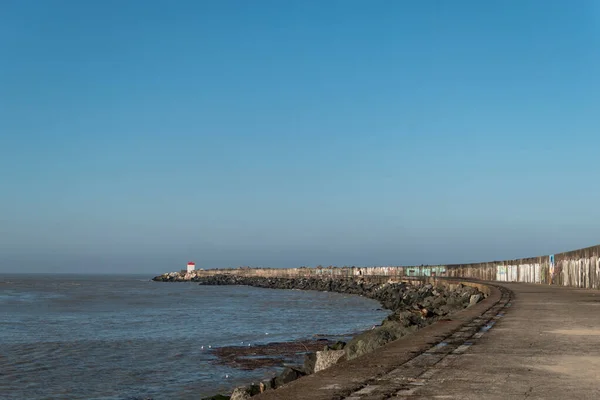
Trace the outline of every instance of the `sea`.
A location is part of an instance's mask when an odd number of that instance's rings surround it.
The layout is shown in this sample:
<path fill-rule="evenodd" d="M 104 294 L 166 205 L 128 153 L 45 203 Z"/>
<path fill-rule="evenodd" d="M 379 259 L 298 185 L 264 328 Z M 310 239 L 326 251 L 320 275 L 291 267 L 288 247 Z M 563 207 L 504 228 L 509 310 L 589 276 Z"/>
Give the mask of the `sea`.
<path fill-rule="evenodd" d="M 387 314 L 376 301 L 357 296 L 326 292 L 266 289 L 243 286 L 203 286 L 193 283 L 167 283 L 150 281 L 151 276 L 115 275 L 0 275 L 0 400 L 46 399 L 82 399 L 113 400 L 155 399 L 198 399 L 218 393 L 225 393 L 235 387 L 274 376 L 279 369 L 272 368 L 244 371 L 215 363 L 214 349 L 221 346 L 262 344 L 325 337 L 345 336 L 367 329 L 380 322 Z"/>

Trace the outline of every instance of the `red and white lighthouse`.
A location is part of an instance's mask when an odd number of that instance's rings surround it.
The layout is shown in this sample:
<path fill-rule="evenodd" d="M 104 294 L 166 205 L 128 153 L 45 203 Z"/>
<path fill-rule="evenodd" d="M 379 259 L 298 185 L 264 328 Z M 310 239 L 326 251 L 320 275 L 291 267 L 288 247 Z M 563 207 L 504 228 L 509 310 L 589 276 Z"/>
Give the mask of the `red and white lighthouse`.
<path fill-rule="evenodd" d="M 188 262 L 187 265 L 187 271 L 188 273 L 194 271 L 195 269 L 195 263 L 193 262 Z"/>

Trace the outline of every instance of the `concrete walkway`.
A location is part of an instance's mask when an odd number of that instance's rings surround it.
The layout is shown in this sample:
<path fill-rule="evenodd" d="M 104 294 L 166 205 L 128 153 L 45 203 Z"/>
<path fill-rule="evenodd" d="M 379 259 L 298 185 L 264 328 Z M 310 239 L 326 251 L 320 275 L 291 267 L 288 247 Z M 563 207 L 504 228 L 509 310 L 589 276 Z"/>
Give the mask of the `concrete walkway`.
<path fill-rule="evenodd" d="M 600 291 L 528 284 L 505 284 L 513 293 L 514 297 L 504 316 L 493 327 L 447 367 L 438 369 L 427 382 L 410 396 L 395 396 L 400 398 L 463 399 L 600 399 Z"/>
<path fill-rule="evenodd" d="M 293 382 L 277 390 L 260 395 L 256 399 L 317 400 L 332 399 L 359 400 L 406 399 L 600 399 L 600 291 L 527 284 L 501 284 L 506 289 L 497 290 L 486 300 L 449 321 L 441 322 L 423 329 L 416 334 L 393 343 L 368 355 Z"/>

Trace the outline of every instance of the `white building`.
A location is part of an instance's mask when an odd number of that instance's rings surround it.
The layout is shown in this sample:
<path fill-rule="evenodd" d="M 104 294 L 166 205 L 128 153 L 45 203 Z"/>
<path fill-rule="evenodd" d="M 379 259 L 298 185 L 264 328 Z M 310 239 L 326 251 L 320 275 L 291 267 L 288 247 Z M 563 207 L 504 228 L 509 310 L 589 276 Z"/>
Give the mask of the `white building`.
<path fill-rule="evenodd" d="M 187 267 L 187 271 L 188 273 L 194 271 L 195 269 L 195 263 L 193 262 L 188 262 Z"/>

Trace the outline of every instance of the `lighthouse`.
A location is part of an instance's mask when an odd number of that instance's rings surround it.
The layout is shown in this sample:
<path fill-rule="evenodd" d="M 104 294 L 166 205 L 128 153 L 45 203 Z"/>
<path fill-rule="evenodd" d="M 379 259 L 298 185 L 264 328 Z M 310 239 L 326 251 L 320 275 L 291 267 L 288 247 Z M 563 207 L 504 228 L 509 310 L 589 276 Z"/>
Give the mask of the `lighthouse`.
<path fill-rule="evenodd" d="M 195 270 L 195 263 L 193 262 L 188 262 L 187 265 L 187 272 L 189 273 Z"/>

